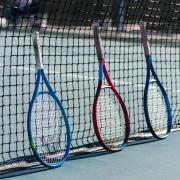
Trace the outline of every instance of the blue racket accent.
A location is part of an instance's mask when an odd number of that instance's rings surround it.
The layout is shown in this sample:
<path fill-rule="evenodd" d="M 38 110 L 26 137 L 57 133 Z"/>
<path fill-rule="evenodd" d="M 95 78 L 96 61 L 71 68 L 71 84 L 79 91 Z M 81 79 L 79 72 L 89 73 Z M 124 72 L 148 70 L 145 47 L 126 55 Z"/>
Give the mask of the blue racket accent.
<path fill-rule="evenodd" d="M 144 50 L 146 60 L 147 68 L 147 74 L 145 87 L 144 92 L 144 108 L 146 121 L 149 129 L 154 137 L 161 139 L 167 137 L 167 136 L 170 131 L 172 127 L 172 120 L 171 107 L 168 96 L 163 86 L 159 80 L 155 71 L 152 64 L 152 59 L 150 47 L 147 35 L 145 28 L 144 22 L 140 22 L 140 31 L 141 33 Z"/>
<path fill-rule="evenodd" d="M 62 165 L 67 158 L 70 148 L 70 129 L 68 119 L 66 115 L 65 111 L 61 102 L 56 95 L 48 81 L 45 74 L 41 57 L 41 53 L 39 49 L 38 38 L 38 32 L 36 35 L 34 45 L 36 61 L 37 72 L 37 76 L 34 93 L 29 107 L 28 114 L 28 135 L 31 147 L 36 158 L 44 165 L 53 168 Z M 46 85 L 47 89 L 46 91 L 39 91 L 41 82 L 42 81 Z"/>
<path fill-rule="evenodd" d="M 148 126 L 150 130 L 154 137 L 158 138 L 159 139 L 167 137 L 167 134 L 171 131 L 172 125 L 172 120 L 171 107 L 168 96 L 163 86 L 159 80 L 155 71 L 152 64 L 152 56 L 150 55 L 146 55 L 147 71 L 146 82 L 144 92 L 144 107 L 145 115 L 147 123 Z M 163 95 L 165 101 L 167 114 L 167 129 L 166 133 L 162 136 L 157 135 L 153 127 L 152 128 L 152 123 L 149 115 L 148 106 L 148 99 L 149 87 L 152 82 L 156 82 L 158 85 Z M 151 76 L 151 72 L 154 79 L 152 81 Z"/>
<path fill-rule="evenodd" d="M 99 80 L 102 81 L 103 79 L 103 66 L 100 62 L 99 64 Z"/>

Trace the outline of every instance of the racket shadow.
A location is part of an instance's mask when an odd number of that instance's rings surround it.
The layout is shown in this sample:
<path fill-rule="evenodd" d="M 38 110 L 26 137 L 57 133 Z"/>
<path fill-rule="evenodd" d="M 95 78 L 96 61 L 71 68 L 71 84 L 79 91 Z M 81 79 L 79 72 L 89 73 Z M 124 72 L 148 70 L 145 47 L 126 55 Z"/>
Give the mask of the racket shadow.
<path fill-rule="evenodd" d="M 22 168 L 14 169 L 10 172 L 8 171 L 4 172 L 0 175 L 0 179 L 4 179 L 9 178 L 16 177 L 24 175 L 33 174 L 31 173 L 36 173 L 49 170 L 51 169 L 40 164 L 38 165 L 34 165 L 30 167 L 26 167 Z"/>
<path fill-rule="evenodd" d="M 158 139 L 154 137 L 149 138 L 145 138 L 139 137 L 141 138 L 130 138 L 129 142 L 128 142 L 127 146 L 131 146 L 140 145 L 148 143 L 152 143 L 158 141 L 160 141 Z M 159 139 L 161 140 L 163 139 Z"/>
<path fill-rule="evenodd" d="M 46 171 L 53 169 L 48 167 L 41 165 L 43 164 L 37 164 L 35 165 L 34 165 L 26 167 L 15 168 L 11 170 L 7 170 L 1 173 L 0 175 L 0 179 L 4 179 L 13 177 L 17 177 L 30 174 Z M 103 149 L 101 150 L 99 152 L 99 150 L 92 152 L 87 152 L 76 154 L 73 155 L 73 154 L 68 157 L 66 161 L 69 161 L 82 159 L 94 157 L 100 156 L 108 154 L 110 154 L 111 153 Z"/>
<path fill-rule="evenodd" d="M 66 161 L 76 160 L 90 158 L 94 157 L 101 156 L 109 154 L 111 154 L 111 152 L 107 151 L 104 149 L 102 149 L 102 150 L 94 152 L 85 152 L 78 155 L 72 156 L 74 155 L 71 156 L 70 154 L 70 156 Z"/>

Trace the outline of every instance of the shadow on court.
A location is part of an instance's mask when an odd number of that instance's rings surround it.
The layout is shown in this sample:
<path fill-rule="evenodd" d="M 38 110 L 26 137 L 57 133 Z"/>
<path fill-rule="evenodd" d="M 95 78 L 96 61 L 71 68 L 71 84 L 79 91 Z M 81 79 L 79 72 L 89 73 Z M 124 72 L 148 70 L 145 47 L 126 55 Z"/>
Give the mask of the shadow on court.
<path fill-rule="evenodd" d="M 2 171 L 0 175 L 0 179 L 10 178 L 12 177 L 16 177 L 24 175 L 28 175 L 29 174 L 41 172 L 51 170 L 51 168 L 46 167 L 40 164 L 35 164 L 37 165 L 29 165 L 29 167 L 12 168 L 11 170 Z M 86 152 L 76 153 L 76 155 L 70 155 L 66 161 L 70 161 L 83 159 L 95 157 L 109 154 L 111 153 L 103 149 L 102 149 L 100 150 L 99 150 L 91 152 Z M 141 145 L 144 144 L 157 141 L 155 138 L 146 138 L 138 140 L 137 138 L 132 138 L 128 145 L 129 146 Z"/>

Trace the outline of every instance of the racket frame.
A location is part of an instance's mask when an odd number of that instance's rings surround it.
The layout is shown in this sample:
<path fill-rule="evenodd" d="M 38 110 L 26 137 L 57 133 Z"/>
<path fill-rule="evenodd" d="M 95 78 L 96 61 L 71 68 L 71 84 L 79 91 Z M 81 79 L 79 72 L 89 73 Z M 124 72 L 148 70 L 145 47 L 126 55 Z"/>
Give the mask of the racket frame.
<path fill-rule="evenodd" d="M 37 76 L 35 84 L 35 87 L 32 99 L 29 106 L 28 115 L 28 135 L 30 144 L 33 152 L 36 158 L 44 165 L 51 168 L 54 168 L 62 165 L 67 158 L 68 155 L 70 150 L 70 144 L 71 140 L 70 133 L 70 129 L 69 122 L 62 104 L 58 97 L 57 97 L 50 84 L 45 74 L 43 67 L 42 58 L 40 48 L 38 42 L 33 42 L 34 44 L 35 54 L 36 60 Z M 32 111 L 34 103 L 35 102 L 37 97 L 42 94 L 49 94 L 55 101 L 59 107 L 61 112 L 62 112 L 62 116 L 63 116 L 66 128 L 67 136 L 66 148 L 65 153 L 63 157 L 60 161 L 55 164 L 48 163 L 42 160 L 39 155 L 38 151 L 36 150 L 36 146 L 32 136 L 32 128 L 31 130 L 32 124 Z M 49 91 L 38 91 L 40 85 L 41 79 L 45 84 L 48 90 Z M 39 38 L 39 33 L 36 32 L 34 36 L 36 36 L 33 38 Z"/>
<path fill-rule="evenodd" d="M 93 22 L 92 25 L 93 32 L 95 40 L 96 49 L 99 65 L 99 75 L 98 85 L 94 100 L 93 105 L 92 115 L 93 123 L 96 135 L 97 138 L 100 143 L 107 151 L 114 152 L 119 151 L 126 146 L 129 138 L 130 130 L 130 122 L 128 112 L 126 108 L 125 104 L 122 98 L 114 86 L 111 80 L 105 64 L 105 59 L 104 61 L 101 45 L 101 39 L 99 31 L 99 23 L 97 22 Z M 97 111 L 98 99 L 102 89 L 107 87 L 112 89 L 111 90 L 113 91 L 117 98 L 122 109 L 125 121 L 125 136 L 123 144 L 116 149 L 113 149 L 109 148 L 103 140 L 100 133 L 98 125 Z M 107 85 L 103 85 L 103 79 L 105 78 L 107 80 L 108 86 Z"/>
<path fill-rule="evenodd" d="M 172 126 L 172 120 L 171 107 L 169 99 L 167 94 L 156 73 L 153 66 L 152 62 L 152 58 L 149 41 L 147 35 L 147 33 L 145 29 L 145 25 L 144 22 L 140 22 L 139 27 L 140 25 L 140 32 L 142 40 L 144 51 L 145 56 L 146 60 L 147 69 L 146 80 L 144 91 L 144 107 L 145 117 L 147 124 L 148 127 L 151 133 L 155 138 L 159 139 L 163 139 L 167 137 L 171 130 Z M 152 80 L 155 81 L 156 81 L 163 95 L 165 101 L 167 114 L 168 115 L 167 120 L 168 118 L 167 125 L 167 130 L 166 134 L 161 136 L 157 135 L 155 131 L 152 126 L 149 114 L 148 107 L 148 96 L 149 88 L 151 81 L 151 72 L 154 79 Z"/>

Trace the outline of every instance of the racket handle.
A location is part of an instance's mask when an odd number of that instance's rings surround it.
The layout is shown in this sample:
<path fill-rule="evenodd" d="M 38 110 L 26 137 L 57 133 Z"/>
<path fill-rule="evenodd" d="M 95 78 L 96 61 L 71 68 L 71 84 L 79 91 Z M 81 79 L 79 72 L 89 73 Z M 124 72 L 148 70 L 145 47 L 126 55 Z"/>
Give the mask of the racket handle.
<path fill-rule="evenodd" d="M 147 32 L 146 31 L 144 22 L 141 21 L 139 25 L 140 27 L 140 31 L 142 39 L 143 45 L 145 56 L 147 56 L 151 55 L 151 52 L 149 42 L 147 35 Z"/>
<path fill-rule="evenodd" d="M 99 26 L 99 22 L 93 22 L 91 27 L 92 27 L 93 32 L 95 40 L 95 44 L 97 53 L 97 58 L 98 56 L 99 61 L 103 59 L 103 55 L 102 50 L 101 40 Z"/>
<path fill-rule="evenodd" d="M 36 68 L 39 69 L 43 69 L 42 55 L 40 47 L 39 36 L 39 32 L 35 32 L 33 36 L 33 43 L 35 56 L 36 62 Z"/>

